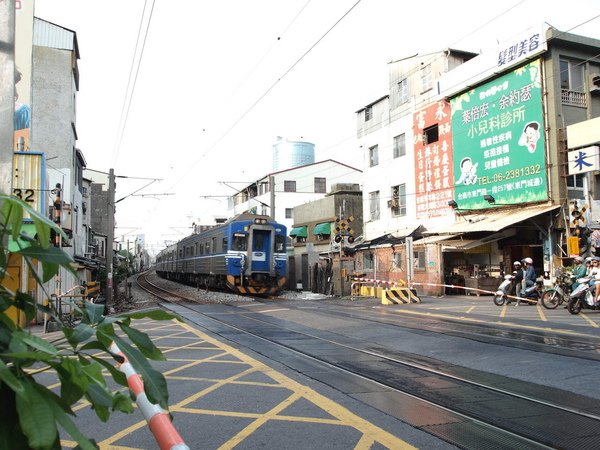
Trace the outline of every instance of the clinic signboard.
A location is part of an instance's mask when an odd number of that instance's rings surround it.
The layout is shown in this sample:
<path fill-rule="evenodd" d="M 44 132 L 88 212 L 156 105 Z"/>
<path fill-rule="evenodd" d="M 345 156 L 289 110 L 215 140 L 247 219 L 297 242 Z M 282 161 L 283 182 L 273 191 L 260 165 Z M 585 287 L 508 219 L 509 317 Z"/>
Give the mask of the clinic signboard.
<path fill-rule="evenodd" d="M 491 195 L 497 204 L 513 205 L 548 200 L 546 168 L 540 60 L 536 60 L 517 68 L 451 99 L 453 142 L 454 198 L 460 209 L 480 209 L 490 207 L 483 195 Z"/>

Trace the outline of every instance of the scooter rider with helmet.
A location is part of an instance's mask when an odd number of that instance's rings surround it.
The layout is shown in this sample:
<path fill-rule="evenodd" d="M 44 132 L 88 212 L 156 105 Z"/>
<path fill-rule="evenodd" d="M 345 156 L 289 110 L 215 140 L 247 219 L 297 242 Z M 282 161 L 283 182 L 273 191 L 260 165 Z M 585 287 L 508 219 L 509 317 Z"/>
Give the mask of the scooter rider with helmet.
<path fill-rule="evenodd" d="M 514 280 L 513 284 L 514 288 L 514 293 L 515 295 L 519 295 L 518 287 L 521 287 L 522 281 L 524 277 L 524 272 L 522 269 L 522 265 L 520 261 L 516 261 L 514 262 L 513 263 L 513 268 Z"/>
<path fill-rule="evenodd" d="M 578 279 L 586 276 L 587 272 L 587 268 L 585 264 L 583 264 L 584 259 L 580 256 L 575 256 L 573 259 L 574 263 L 574 267 L 572 271 L 572 274 L 574 281 L 571 288 L 574 290 L 581 284 L 577 282 Z"/>
<path fill-rule="evenodd" d="M 527 257 L 522 260 L 524 275 L 522 283 L 522 287 L 521 294 L 523 295 L 528 287 L 535 285 L 536 281 L 536 274 L 535 270 L 533 266 L 533 261 L 531 257 Z"/>

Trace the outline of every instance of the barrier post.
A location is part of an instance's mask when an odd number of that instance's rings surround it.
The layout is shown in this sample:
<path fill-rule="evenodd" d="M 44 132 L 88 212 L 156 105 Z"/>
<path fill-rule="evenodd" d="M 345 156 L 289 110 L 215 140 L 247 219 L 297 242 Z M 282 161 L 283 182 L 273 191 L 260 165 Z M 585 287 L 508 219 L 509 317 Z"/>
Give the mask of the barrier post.
<path fill-rule="evenodd" d="M 190 450 L 174 427 L 169 417 L 168 411 L 166 411 L 157 405 L 150 403 L 144 391 L 144 387 L 142 378 L 128 361 L 126 357 L 120 350 L 118 346 L 113 341 L 109 349 L 111 353 L 116 354 L 124 358 L 124 362 L 118 365 L 119 370 L 126 375 L 128 384 L 135 397 L 136 402 L 139 408 L 142 412 L 161 450 Z"/>

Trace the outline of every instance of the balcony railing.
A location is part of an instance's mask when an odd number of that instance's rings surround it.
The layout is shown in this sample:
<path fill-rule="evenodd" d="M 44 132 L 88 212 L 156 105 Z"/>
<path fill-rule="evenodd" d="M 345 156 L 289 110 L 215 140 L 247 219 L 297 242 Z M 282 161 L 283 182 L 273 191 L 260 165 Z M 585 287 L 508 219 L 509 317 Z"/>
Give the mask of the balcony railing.
<path fill-rule="evenodd" d="M 587 93 L 583 92 L 579 92 L 563 89 L 562 92 L 562 104 L 572 106 L 587 108 Z"/>

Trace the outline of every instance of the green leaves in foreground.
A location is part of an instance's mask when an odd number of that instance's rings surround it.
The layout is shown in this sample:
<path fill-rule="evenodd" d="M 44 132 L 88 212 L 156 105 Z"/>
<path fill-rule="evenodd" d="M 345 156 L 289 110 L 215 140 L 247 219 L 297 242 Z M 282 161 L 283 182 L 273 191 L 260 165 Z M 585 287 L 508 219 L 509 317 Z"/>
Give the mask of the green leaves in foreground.
<path fill-rule="evenodd" d="M 73 406 L 83 400 L 88 401 L 100 420 L 106 422 L 114 411 L 130 413 L 134 410 L 125 375 L 115 367 L 124 359 L 109 352 L 110 342 L 115 342 L 137 372 L 142 375 L 148 399 L 167 409 L 168 397 L 166 382 L 161 373 L 152 368 L 148 360 L 160 360 L 165 358 L 147 335 L 132 326 L 132 320 L 142 318 L 158 320 L 171 320 L 178 317 L 159 309 L 117 316 L 103 316 L 104 306 L 87 302 L 70 305 L 79 322 L 73 329 L 63 325 L 54 308 L 38 305 L 30 295 L 19 292 L 14 293 L 0 286 L 0 449 L 60 449 L 59 429 L 64 430 L 83 449 L 93 449 L 98 447 L 78 429 L 73 420 Z M 63 233 L 56 225 L 16 198 L 0 195 L 0 281 L 6 276 L 7 262 L 11 253 L 3 244 L 10 240 L 16 248 L 11 252 L 21 255 L 35 278 L 41 284 L 51 279 L 61 267 L 71 271 L 71 258 L 61 249 L 49 245 L 51 231 Z M 29 321 L 41 312 L 51 315 L 60 327 L 60 337 L 50 341 L 33 335 L 17 326 L 6 314 L 10 307 L 21 311 Z M 36 381 L 36 374 L 51 370 L 57 374 L 60 388 L 57 394 Z M 24 211 L 35 225 L 35 237 L 21 232 Z M 110 376 L 121 388 L 115 392 L 110 390 L 106 381 Z M 44 273 L 38 275 L 33 259 L 41 264 Z"/>

